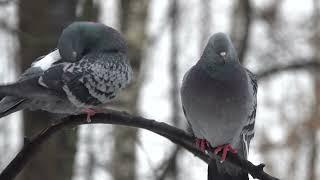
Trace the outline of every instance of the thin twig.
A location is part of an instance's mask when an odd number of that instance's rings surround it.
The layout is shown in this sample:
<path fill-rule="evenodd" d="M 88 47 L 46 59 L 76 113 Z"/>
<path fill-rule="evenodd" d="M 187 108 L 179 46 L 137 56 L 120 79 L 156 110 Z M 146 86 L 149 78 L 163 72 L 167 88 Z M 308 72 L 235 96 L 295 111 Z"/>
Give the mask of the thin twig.
<path fill-rule="evenodd" d="M 262 71 L 256 74 L 259 80 L 266 79 L 278 73 L 289 71 L 298 70 L 312 70 L 314 69 L 318 71 L 320 70 L 320 63 L 313 59 L 308 60 L 306 59 L 298 59 L 294 61 L 294 62 L 287 65 L 275 65 L 275 66 Z"/>
<path fill-rule="evenodd" d="M 155 179 L 159 180 L 163 180 L 167 177 L 170 172 L 170 167 L 171 169 L 174 163 L 175 163 L 179 152 L 180 152 L 181 148 L 180 146 L 175 146 L 168 159 L 167 159 L 160 165 L 158 169 L 160 170 L 163 169 L 161 174 Z"/>

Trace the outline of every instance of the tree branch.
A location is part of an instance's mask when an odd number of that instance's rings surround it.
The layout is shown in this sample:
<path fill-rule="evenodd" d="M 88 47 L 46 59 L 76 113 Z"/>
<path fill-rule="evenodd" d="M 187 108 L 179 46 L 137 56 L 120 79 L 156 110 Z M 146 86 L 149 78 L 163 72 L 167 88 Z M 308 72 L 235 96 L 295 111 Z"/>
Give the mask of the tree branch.
<path fill-rule="evenodd" d="M 275 65 L 275 66 L 257 73 L 257 76 L 259 80 L 263 80 L 268 78 L 275 74 L 287 71 L 299 70 L 308 69 L 313 69 L 319 71 L 320 69 L 320 63 L 318 62 L 314 59 L 309 60 L 303 59 L 299 59 L 297 60 L 296 60 L 292 63 L 288 65 Z"/>
<path fill-rule="evenodd" d="M 96 114 L 92 119 L 92 124 L 108 124 L 123 125 L 133 127 L 146 129 L 162 136 L 183 147 L 201 159 L 208 163 L 210 159 L 208 155 L 198 150 L 194 144 L 194 137 L 182 130 L 162 122 L 158 122 L 154 120 L 148 119 L 142 117 L 129 115 L 125 112 L 114 111 L 112 110 L 106 110 L 108 112 Z M 16 176 L 30 160 L 33 155 L 39 150 L 41 145 L 53 135 L 59 131 L 66 128 L 72 128 L 79 125 L 88 124 L 85 115 L 72 115 L 74 116 L 69 116 L 63 119 L 58 123 L 54 124 L 40 132 L 39 134 L 34 137 L 25 140 L 23 148 L 3 171 L 0 175 L 0 180 L 10 180 L 15 178 Z M 227 160 L 247 171 L 255 178 L 258 178 L 262 180 L 278 180 L 263 171 L 264 165 L 255 166 L 249 161 L 241 159 L 237 156 L 229 154 L 231 155 L 227 157 Z"/>
<path fill-rule="evenodd" d="M 169 157 L 160 165 L 158 169 L 160 170 L 158 171 L 162 170 L 162 173 L 154 179 L 159 180 L 165 180 L 168 176 L 170 173 L 170 169 L 175 165 L 177 158 L 178 154 L 181 150 L 181 147 L 179 146 L 175 146 Z"/>

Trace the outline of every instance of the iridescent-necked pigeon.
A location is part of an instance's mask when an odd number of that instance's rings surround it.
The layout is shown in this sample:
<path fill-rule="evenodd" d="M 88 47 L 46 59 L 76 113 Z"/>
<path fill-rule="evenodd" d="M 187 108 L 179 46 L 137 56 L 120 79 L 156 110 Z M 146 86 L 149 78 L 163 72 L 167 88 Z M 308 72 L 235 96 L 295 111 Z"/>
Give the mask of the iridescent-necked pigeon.
<path fill-rule="evenodd" d="M 217 154 L 221 154 L 221 160 L 217 161 L 213 159 L 209 164 L 208 173 L 208 180 L 248 180 L 248 174 L 237 167 L 228 162 L 224 162 L 228 152 L 233 153 L 238 153 L 239 156 L 246 159 L 248 154 L 250 141 L 254 135 L 254 127 L 257 102 L 256 98 L 257 90 L 257 82 L 254 75 L 240 64 L 236 51 L 231 42 L 230 38 L 226 35 L 222 33 L 217 33 L 211 37 L 199 61 L 185 74 L 181 89 L 181 98 L 184 112 L 187 120 L 196 138 L 196 145 L 203 151 L 213 148 L 213 152 Z"/>
<path fill-rule="evenodd" d="M 119 32 L 112 28 L 99 23 L 87 22 L 75 22 L 63 30 L 58 42 L 57 49 L 45 56 L 39 58 L 24 72 L 16 83 L 0 86 L 0 95 L 3 94 L 7 95 L 0 102 L 0 118 L 19 110 L 26 108 L 32 110 L 40 109 L 54 113 L 67 114 L 79 114 L 83 112 L 87 113 L 87 120 L 90 121 L 90 117 L 103 105 L 115 97 L 122 88 L 126 87 L 131 78 L 132 71 L 127 58 L 127 46 L 125 41 Z"/>

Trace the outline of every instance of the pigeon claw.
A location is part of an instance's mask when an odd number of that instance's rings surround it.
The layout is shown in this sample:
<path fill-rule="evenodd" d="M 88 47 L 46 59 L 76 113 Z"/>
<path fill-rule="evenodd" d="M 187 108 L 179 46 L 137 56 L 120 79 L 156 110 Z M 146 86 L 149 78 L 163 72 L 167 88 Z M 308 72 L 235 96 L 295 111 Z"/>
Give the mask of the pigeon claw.
<path fill-rule="evenodd" d="M 225 161 L 226 157 L 228 152 L 230 152 L 234 154 L 238 153 L 237 152 L 237 150 L 233 148 L 230 144 L 223 144 L 225 145 L 218 146 L 214 149 L 214 153 L 217 154 L 221 152 L 222 152 L 221 160 L 220 161 L 221 163 Z"/>
<path fill-rule="evenodd" d="M 195 142 L 197 147 L 203 152 L 205 152 L 206 149 L 210 147 L 210 143 L 205 139 L 196 138 Z"/>
<path fill-rule="evenodd" d="M 81 110 L 88 115 L 87 116 L 86 120 L 89 124 L 91 121 L 91 116 L 94 116 L 97 112 L 95 110 L 88 108 Z"/>

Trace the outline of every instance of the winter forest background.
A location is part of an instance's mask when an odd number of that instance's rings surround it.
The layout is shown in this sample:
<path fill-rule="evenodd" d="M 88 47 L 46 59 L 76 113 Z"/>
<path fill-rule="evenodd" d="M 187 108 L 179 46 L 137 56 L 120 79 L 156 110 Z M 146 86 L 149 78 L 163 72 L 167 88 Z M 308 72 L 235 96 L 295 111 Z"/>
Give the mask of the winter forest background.
<path fill-rule="evenodd" d="M 36 58 L 47 53 L 55 47 L 61 30 L 74 20 L 83 20 L 98 21 L 122 31 L 128 41 L 130 58 L 136 78 L 130 87 L 115 101 L 110 106 L 168 123 L 184 129 L 186 125 L 180 106 L 179 89 L 184 72 L 198 60 L 207 41 L 211 34 L 221 31 L 229 34 L 237 48 L 241 62 L 259 76 L 258 105 L 256 124 L 256 134 L 251 145 L 249 160 L 256 164 L 263 162 L 267 164 L 267 172 L 282 179 L 301 180 L 315 180 L 320 178 L 319 148 L 320 108 L 320 81 L 319 66 L 315 67 L 320 61 L 320 0 L 315 0 L 210 0 L 96 0 L 0 0 L 0 83 L 13 81 Z M 19 180 L 107 180 L 111 179 L 118 180 L 183 180 L 206 179 L 207 168 L 205 163 L 167 140 L 148 131 L 111 125 L 84 125 L 72 130 L 66 130 L 58 133 L 46 143 L 17 178 Z M 46 113 L 25 111 L 0 119 L 0 171 L 4 168 L 22 146 L 24 136 L 30 137 L 50 124 L 52 116 Z"/>

